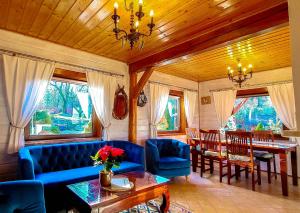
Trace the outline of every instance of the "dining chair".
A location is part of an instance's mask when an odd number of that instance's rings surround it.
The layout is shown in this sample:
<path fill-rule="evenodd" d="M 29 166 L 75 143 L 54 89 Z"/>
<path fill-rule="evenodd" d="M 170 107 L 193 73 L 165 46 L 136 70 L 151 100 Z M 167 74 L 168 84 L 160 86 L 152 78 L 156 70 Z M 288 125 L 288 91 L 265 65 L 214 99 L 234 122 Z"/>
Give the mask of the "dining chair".
<path fill-rule="evenodd" d="M 262 162 L 266 162 L 267 164 L 268 182 L 269 183 L 271 183 L 272 174 L 271 173 L 271 163 L 273 163 L 274 169 L 274 173 L 275 179 L 277 179 L 277 175 L 275 158 L 275 154 L 267 152 L 261 151 L 254 151 L 254 157 L 258 160 Z M 254 131 L 252 132 L 254 141 L 267 142 L 274 142 L 274 136 L 273 131 L 269 130 L 264 130 L 262 131 Z"/>
<path fill-rule="evenodd" d="M 222 145 L 220 132 L 219 130 L 215 130 L 201 131 L 200 129 L 200 139 L 201 137 L 200 143 L 200 147 L 202 151 L 201 154 L 201 169 L 200 174 L 203 178 L 203 174 L 206 170 L 206 161 L 209 160 L 209 167 L 210 173 L 213 173 L 214 169 L 214 161 L 218 162 L 219 164 L 219 181 L 222 182 L 222 178 L 227 174 L 223 175 L 223 167 L 226 166 L 226 153 L 222 151 Z"/>
<path fill-rule="evenodd" d="M 193 145 L 193 138 L 199 138 L 199 129 L 197 128 L 186 128 L 185 130 L 186 134 L 187 144 L 192 145 Z"/>
<path fill-rule="evenodd" d="M 236 169 L 236 175 L 237 180 L 240 174 L 240 169 L 241 167 L 246 169 L 246 176 L 249 169 L 252 177 L 252 190 L 255 191 L 255 184 L 261 185 L 261 172 L 260 161 L 254 159 L 253 153 L 252 136 L 252 132 L 244 132 L 228 131 L 225 133 L 226 137 L 226 147 L 227 163 L 228 173 L 227 171 L 228 181 L 229 186 L 232 177 L 231 172 L 231 166 L 234 165 Z M 257 169 L 257 178 L 255 181 L 255 166 Z"/>
<path fill-rule="evenodd" d="M 187 128 L 185 129 L 186 133 L 186 136 L 187 144 L 189 144 L 191 149 L 191 164 L 193 165 L 192 159 L 194 154 L 195 155 L 196 155 L 198 159 L 195 166 L 197 168 L 201 168 L 201 158 L 198 158 L 199 154 L 199 150 L 197 145 L 193 139 L 194 138 L 200 138 L 199 131 L 199 129 L 197 128 Z"/>

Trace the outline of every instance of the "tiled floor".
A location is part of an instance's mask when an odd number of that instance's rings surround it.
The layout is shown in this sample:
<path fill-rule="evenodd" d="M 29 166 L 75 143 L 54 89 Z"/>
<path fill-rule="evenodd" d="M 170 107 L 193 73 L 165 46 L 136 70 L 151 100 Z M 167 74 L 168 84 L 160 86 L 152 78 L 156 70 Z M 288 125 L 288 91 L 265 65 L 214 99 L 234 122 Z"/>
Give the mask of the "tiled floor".
<path fill-rule="evenodd" d="M 180 204 L 192 210 L 193 213 L 209 213 L 213 212 L 222 213 L 234 213 L 238 212 L 247 213 L 254 213 L 258 212 L 271 213 L 276 212 L 300 213 L 300 186 L 296 187 L 291 184 L 289 187 L 289 196 L 285 197 L 281 195 L 281 186 L 280 177 L 276 180 L 272 179 L 272 184 L 268 184 L 267 181 L 266 173 L 262 172 L 262 185 L 260 186 L 256 185 L 256 190 L 254 193 L 251 189 L 251 178 L 246 180 L 243 173 L 241 180 L 237 181 L 233 178 L 232 181 L 232 185 L 227 185 L 227 178 L 225 177 L 223 183 L 219 183 L 217 172 L 216 170 L 214 175 L 207 174 L 202 178 L 200 178 L 199 173 L 192 173 L 188 182 L 186 182 L 184 177 L 175 178 L 170 184 L 171 200 Z M 289 183 L 291 183 L 291 179 L 289 179 Z"/>

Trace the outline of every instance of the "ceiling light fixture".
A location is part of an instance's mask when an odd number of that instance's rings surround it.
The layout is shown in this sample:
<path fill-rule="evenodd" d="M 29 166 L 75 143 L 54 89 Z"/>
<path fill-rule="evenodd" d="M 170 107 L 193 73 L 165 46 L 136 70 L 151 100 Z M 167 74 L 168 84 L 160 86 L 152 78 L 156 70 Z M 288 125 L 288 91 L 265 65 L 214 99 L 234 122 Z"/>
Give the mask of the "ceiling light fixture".
<path fill-rule="evenodd" d="M 126 42 L 129 42 L 131 50 L 135 45 L 135 44 L 139 43 L 139 47 L 141 50 L 144 46 L 144 37 L 147 37 L 151 35 L 155 26 L 154 21 L 153 23 L 154 11 L 150 9 L 149 17 L 150 15 L 150 21 L 147 25 L 149 29 L 148 35 L 139 31 L 140 25 L 140 23 L 142 19 L 145 15 L 143 11 L 143 0 L 139 0 L 138 3 L 138 11 L 134 13 L 134 1 L 132 1 L 127 8 L 127 4 L 126 0 L 124 0 L 125 6 L 126 11 L 130 11 L 130 31 L 126 33 L 126 30 L 120 29 L 118 25 L 120 20 L 120 16 L 117 13 L 118 8 L 119 6 L 117 2 L 114 3 L 114 13 L 112 16 L 112 18 L 114 22 L 114 27 L 113 31 L 115 34 L 117 40 L 121 40 L 122 42 L 122 47 L 124 46 Z M 135 20 L 135 15 L 137 18 L 136 22 Z"/>

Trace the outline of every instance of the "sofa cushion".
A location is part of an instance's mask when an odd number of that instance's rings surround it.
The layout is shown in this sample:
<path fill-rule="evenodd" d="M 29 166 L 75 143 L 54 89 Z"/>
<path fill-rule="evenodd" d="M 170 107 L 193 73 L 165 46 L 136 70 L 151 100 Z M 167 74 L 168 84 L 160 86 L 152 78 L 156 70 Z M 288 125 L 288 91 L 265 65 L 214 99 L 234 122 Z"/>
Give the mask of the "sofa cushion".
<path fill-rule="evenodd" d="M 190 167 L 190 162 L 189 160 L 177 157 L 161 157 L 159 163 L 159 169 L 174 169 L 181 168 Z"/>
<path fill-rule="evenodd" d="M 96 166 L 98 167 L 91 166 L 87 166 L 89 167 L 84 167 L 66 170 L 37 174 L 36 179 L 41 181 L 45 186 L 45 187 L 62 184 L 69 184 L 82 181 L 93 179 L 95 179 L 99 177 L 99 171 L 102 170 L 102 166 Z M 116 174 L 121 173 L 123 173 L 135 170 L 135 171 L 144 169 L 143 165 L 126 161 L 123 161 L 120 166 L 119 168 L 113 168 L 113 172 Z"/>

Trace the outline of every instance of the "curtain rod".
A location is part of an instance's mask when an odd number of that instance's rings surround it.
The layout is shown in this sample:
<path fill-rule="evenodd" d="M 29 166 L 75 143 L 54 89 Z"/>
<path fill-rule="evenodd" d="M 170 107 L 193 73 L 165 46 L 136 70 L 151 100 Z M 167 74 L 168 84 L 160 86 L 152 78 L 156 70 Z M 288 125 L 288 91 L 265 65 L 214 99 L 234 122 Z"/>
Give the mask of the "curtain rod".
<path fill-rule="evenodd" d="M 3 49 L 0 48 L 0 51 L 3 55 L 3 53 L 8 54 L 14 56 L 16 55 L 27 58 L 31 58 L 43 61 L 53 62 L 58 64 L 70 66 L 79 68 L 84 69 L 92 70 L 95 71 L 100 72 L 107 75 L 114 76 L 124 77 L 124 75 L 101 70 L 94 68 L 90 68 L 85 66 L 77 65 L 69 63 L 59 61 L 55 60 L 47 59 L 49 58 L 44 58 L 32 55 L 22 53 L 9 50 Z"/>
<path fill-rule="evenodd" d="M 169 84 L 159 82 L 155 81 L 149 81 L 149 83 L 158 84 L 166 86 L 175 87 L 181 89 L 188 90 L 189 91 L 198 92 L 198 90 L 188 89 L 190 88 L 181 87 Z"/>
<path fill-rule="evenodd" d="M 268 83 L 258 84 L 247 85 L 247 84 L 241 88 L 230 87 L 226 88 L 211 90 L 208 91 L 210 92 L 216 92 L 220 91 L 235 90 L 233 89 L 240 90 L 253 88 L 257 88 L 269 86 L 282 84 L 293 83 L 293 81 L 291 80 L 287 80 L 285 81 L 281 81 Z"/>

